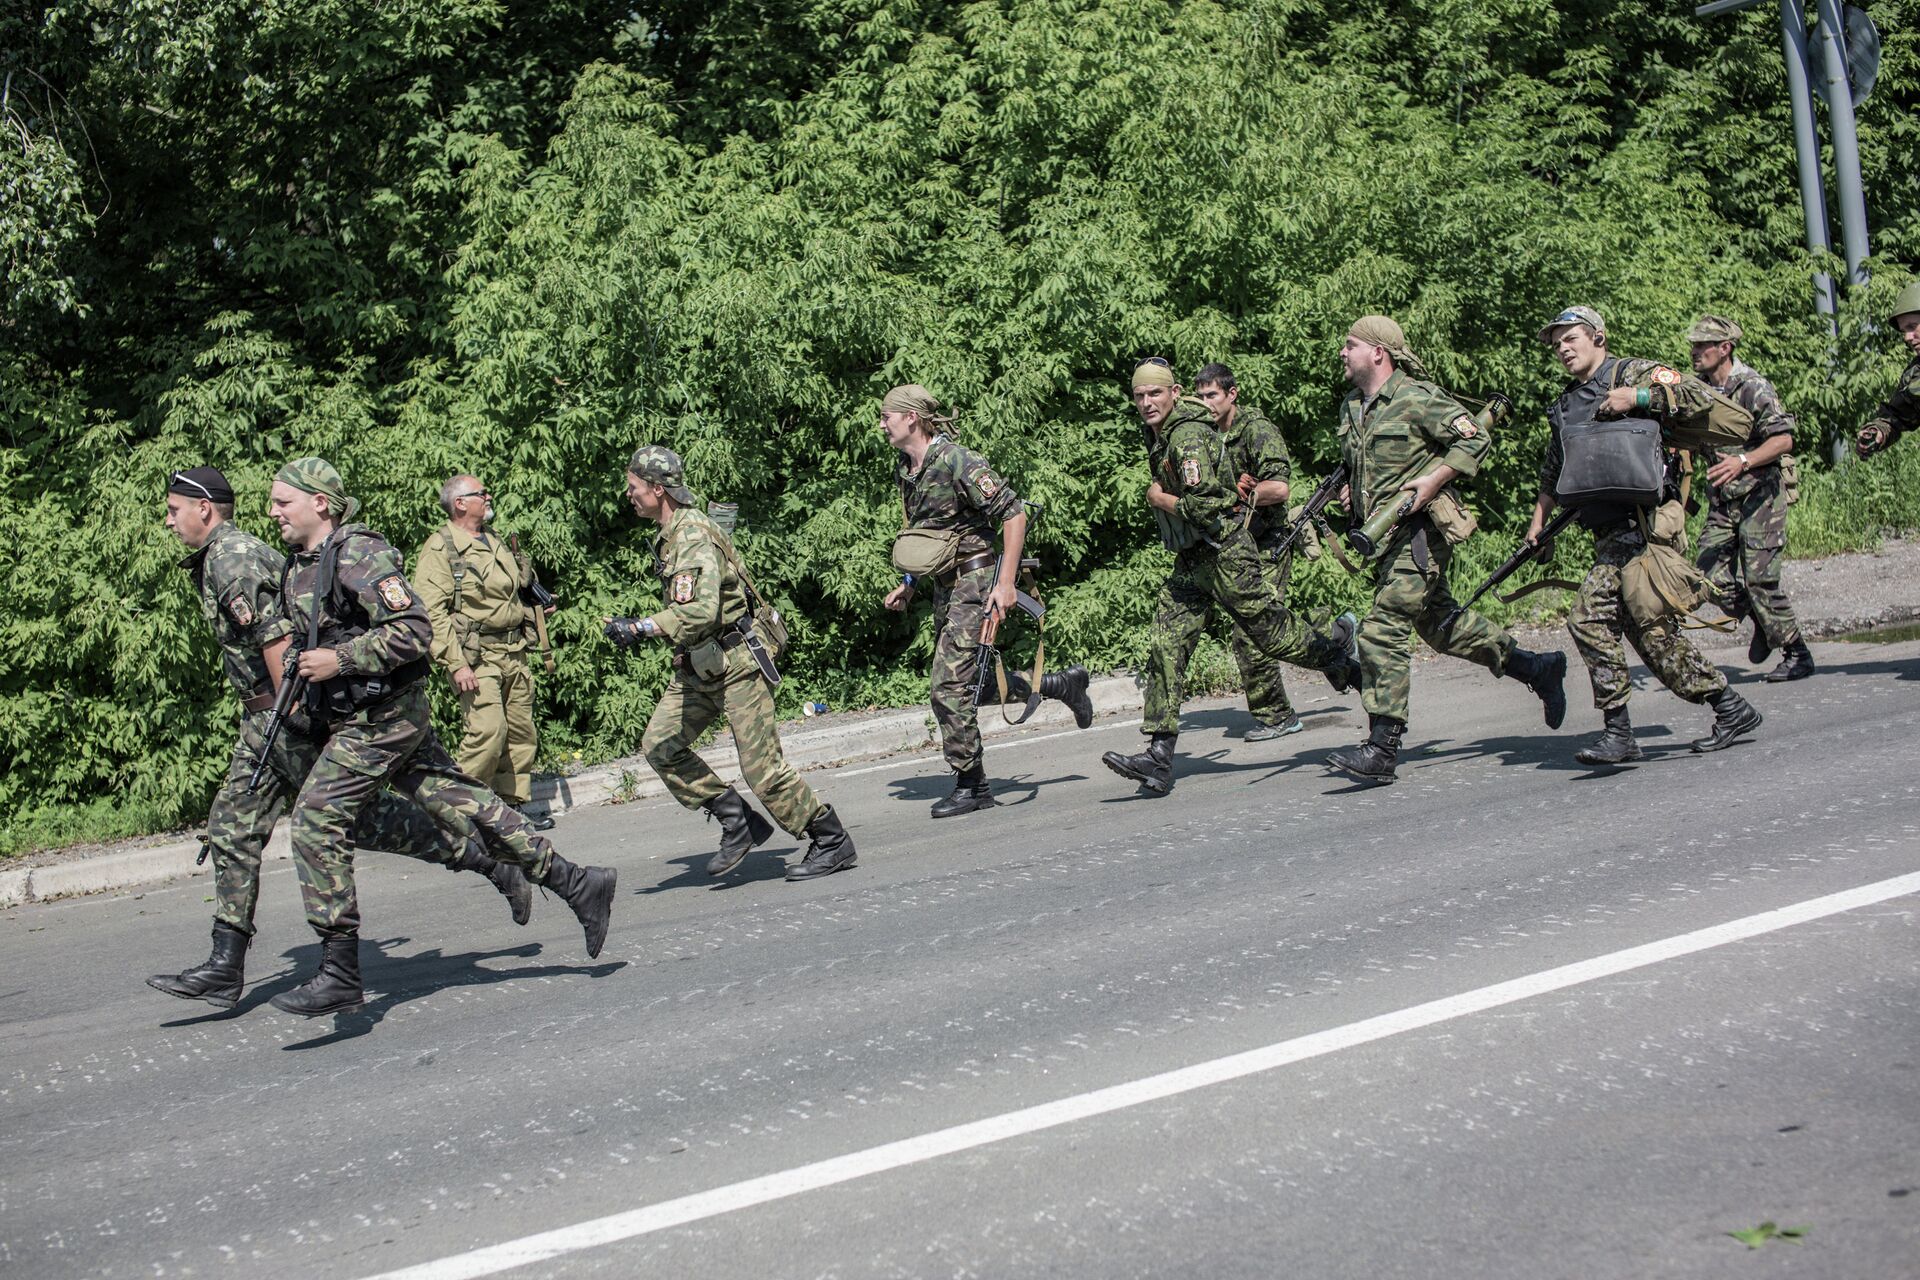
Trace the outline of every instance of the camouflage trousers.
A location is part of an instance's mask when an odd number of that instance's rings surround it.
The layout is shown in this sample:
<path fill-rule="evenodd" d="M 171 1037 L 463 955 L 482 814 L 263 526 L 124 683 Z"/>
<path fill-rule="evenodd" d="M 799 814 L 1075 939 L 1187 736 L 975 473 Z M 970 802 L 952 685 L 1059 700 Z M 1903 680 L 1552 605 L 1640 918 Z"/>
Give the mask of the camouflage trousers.
<path fill-rule="evenodd" d="M 1416 635 L 1435 651 L 1475 662 L 1499 677 L 1515 644 L 1506 631 L 1473 611 L 1462 614 L 1447 633 L 1440 633 L 1439 624 L 1456 605 L 1444 577 L 1453 550 L 1437 532 L 1425 528 L 1429 566 L 1422 572 L 1414 553 L 1414 540 L 1426 522 L 1416 518 L 1399 530 L 1375 571 L 1374 606 L 1358 632 L 1358 648 L 1364 683 L 1362 704 L 1367 713 L 1406 722 L 1409 718 L 1411 661 Z"/>
<path fill-rule="evenodd" d="M 1697 565 L 1730 601 L 1746 600 L 1757 626 L 1762 628 L 1769 642 L 1776 648 L 1800 638 L 1798 623 L 1780 583 L 1789 509 L 1776 466 L 1763 471 L 1761 480 L 1739 497 L 1724 497 L 1716 490 L 1699 543 Z"/>
<path fill-rule="evenodd" d="M 1668 689 L 1687 701 L 1699 704 L 1726 687 L 1725 677 L 1681 634 L 1677 617 L 1644 629 L 1634 622 L 1625 607 L 1621 590 L 1621 568 L 1645 547 L 1639 534 L 1627 527 L 1595 532 L 1595 562 L 1583 581 L 1567 627 L 1589 672 L 1596 707 L 1604 712 L 1626 706 L 1632 689 L 1622 638 L 1630 642 L 1651 671 Z"/>
<path fill-rule="evenodd" d="M 1343 652 L 1331 637 L 1312 631 L 1281 602 L 1264 573 L 1265 558 L 1242 530 L 1215 549 L 1202 544 L 1177 554 L 1173 571 L 1161 591 L 1152 628 L 1146 673 L 1142 733 L 1176 733 L 1186 671 L 1193 651 L 1215 608 L 1219 608 L 1246 637 L 1250 653 L 1262 660 L 1323 670 L 1339 663 Z"/>
<path fill-rule="evenodd" d="M 1266 656 L 1259 651 L 1243 625 L 1236 619 L 1230 619 L 1230 649 L 1240 675 L 1249 711 L 1256 722 L 1263 725 L 1280 725 L 1294 713 L 1285 688 L 1280 661 Z M 1276 598 L 1283 601 L 1292 566 L 1292 552 L 1275 561 L 1261 550 L 1262 575 Z"/>
<path fill-rule="evenodd" d="M 675 799 L 686 808 L 697 810 L 726 791 L 727 786 L 691 746 L 723 713 L 733 734 L 743 779 L 774 820 L 791 835 L 800 836 L 825 807 L 782 754 L 772 693 L 745 645 L 728 650 L 725 675 L 709 680 L 679 667 L 655 706 L 643 736 L 643 753 Z"/>
<path fill-rule="evenodd" d="M 459 850 L 478 839 L 494 859 L 519 864 L 530 881 L 542 882 L 550 864 L 553 847 L 492 791 L 462 774 L 431 728 L 425 685 L 419 683 L 384 702 L 358 711 L 331 729 L 297 797 L 292 827 L 292 846 L 309 923 L 320 933 L 357 932 L 360 921 L 354 877 L 355 830 L 365 812 L 377 805 L 386 785 L 415 802 Z"/>
<path fill-rule="evenodd" d="M 533 676 L 523 651 L 496 649 L 483 651 L 481 660 L 471 666 L 478 688 L 459 695 L 464 727 L 458 755 L 459 769 L 469 777 L 484 781 L 509 804 L 523 804 L 531 798 L 531 770 L 537 754 L 537 733 L 533 713 Z"/>
<path fill-rule="evenodd" d="M 974 692 L 981 654 L 980 636 L 987 600 L 996 579 L 994 566 L 988 565 L 959 575 L 950 586 L 935 585 L 931 603 L 935 626 L 935 644 L 930 676 L 930 707 L 941 735 L 944 761 L 956 774 L 981 765 L 984 756 Z M 1008 700 L 1024 701 L 1028 689 L 1023 674 L 1008 669 Z M 991 679 L 978 705 L 999 705 L 998 682 Z"/>
<path fill-rule="evenodd" d="M 207 821 L 207 837 L 216 886 L 216 920 L 251 936 L 258 895 L 261 855 L 274 827 L 319 757 L 321 742 L 288 729 L 279 736 L 258 791 L 249 795 L 247 784 L 260 750 L 271 713 L 264 711 L 244 715 L 227 774 L 213 800 Z M 375 797 L 357 816 L 348 838 L 358 848 L 384 851 L 451 867 L 458 859 L 460 850 L 418 806 L 386 790 Z"/>

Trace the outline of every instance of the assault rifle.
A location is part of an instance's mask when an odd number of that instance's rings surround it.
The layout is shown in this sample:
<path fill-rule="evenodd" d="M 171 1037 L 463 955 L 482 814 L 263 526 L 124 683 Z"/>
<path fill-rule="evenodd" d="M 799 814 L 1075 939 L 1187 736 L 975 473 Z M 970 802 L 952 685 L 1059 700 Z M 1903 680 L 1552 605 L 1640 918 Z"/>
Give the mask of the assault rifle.
<path fill-rule="evenodd" d="M 1310 524 L 1323 521 L 1323 510 L 1334 501 L 1348 482 L 1348 472 L 1345 464 L 1340 464 L 1325 478 L 1301 508 L 1298 518 L 1292 523 L 1287 532 L 1268 553 L 1270 558 L 1277 561 L 1288 552 L 1305 533 Z"/>
<path fill-rule="evenodd" d="M 1561 507 L 1542 529 L 1537 539 L 1531 542 L 1523 540 L 1520 545 L 1472 594 L 1465 602 L 1456 605 L 1440 622 L 1438 630 L 1441 635 L 1447 635 L 1457 620 L 1488 592 L 1498 586 L 1529 562 L 1544 559 L 1551 554 L 1553 537 L 1578 513 L 1575 507 Z"/>
<path fill-rule="evenodd" d="M 989 612 L 983 618 L 980 636 L 979 657 L 973 693 L 973 703 L 978 706 L 985 698 L 987 691 L 1001 665 L 1000 651 L 996 641 L 1001 615 Z M 1047 606 L 1023 588 L 1015 586 L 1015 606 L 1038 622 L 1044 621 Z M 1029 571 L 1038 566 L 1038 559 L 1023 558 L 1021 568 Z M 996 558 L 994 576 L 996 584 L 1003 558 Z M 1037 693 L 1037 689 L 1029 692 L 1030 697 Z"/>
<path fill-rule="evenodd" d="M 257 793 L 263 777 L 269 766 L 272 751 L 290 715 L 303 698 L 308 684 L 307 678 L 298 673 L 298 662 L 303 647 L 297 644 L 290 644 L 285 653 L 282 680 L 270 713 L 270 717 L 247 786 L 248 795 Z"/>

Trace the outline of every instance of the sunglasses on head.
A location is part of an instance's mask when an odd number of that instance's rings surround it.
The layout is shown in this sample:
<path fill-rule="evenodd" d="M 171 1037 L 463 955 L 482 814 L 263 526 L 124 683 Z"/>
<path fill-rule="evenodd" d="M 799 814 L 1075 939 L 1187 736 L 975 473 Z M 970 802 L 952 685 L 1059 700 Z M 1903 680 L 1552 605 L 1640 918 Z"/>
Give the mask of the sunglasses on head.
<path fill-rule="evenodd" d="M 178 485 L 186 485 L 198 490 L 204 499 L 211 502 L 219 502 L 205 485 L 181 472 L 174 472 L 169 481 L 169 488 Z"/>

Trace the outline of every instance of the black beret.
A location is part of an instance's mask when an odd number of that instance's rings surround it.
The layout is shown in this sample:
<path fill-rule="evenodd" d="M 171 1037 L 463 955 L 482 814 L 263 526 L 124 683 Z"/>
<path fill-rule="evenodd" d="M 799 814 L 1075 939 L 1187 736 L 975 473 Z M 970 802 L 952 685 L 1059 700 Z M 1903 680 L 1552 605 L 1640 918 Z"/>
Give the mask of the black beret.
<path fill-rule="evenodd" d="M 174 472 L 170 476 L 167 493 L 207 500 L 216 503 L 230 504 L 234 502 L 234 493 L 224 474 L 215 467 L 202 466 Z"/>

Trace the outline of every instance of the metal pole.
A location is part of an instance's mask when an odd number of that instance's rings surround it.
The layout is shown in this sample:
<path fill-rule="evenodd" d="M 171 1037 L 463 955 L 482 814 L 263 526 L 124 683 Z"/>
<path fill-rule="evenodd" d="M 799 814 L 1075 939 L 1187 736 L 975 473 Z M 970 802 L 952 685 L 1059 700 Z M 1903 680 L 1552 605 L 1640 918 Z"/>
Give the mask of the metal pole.
<path fill-rule="evenodd" d="M 1845 66 L 1843 17 L 1839 0 L 1817 0 L 1831 133 L 1836 167 L 1836 197 L 1839 204 L 1849 284 L 1865 284 L 1864 261 L 1870 252 L 1850 83 Z"/>
<path fill-rule="evenodd" d="M 1811 95 L 1805 19 L 1800 0 L 1778 0 L 1785 66 L 1791 104 L 1793 129 L 1808 248 L 1817 255 L 1831 252 L 1817 137 Z M 1824 270 L 1815 273 L 1816 308 L 1830 317 L 1835 310 L 1833 280 Z"/>

